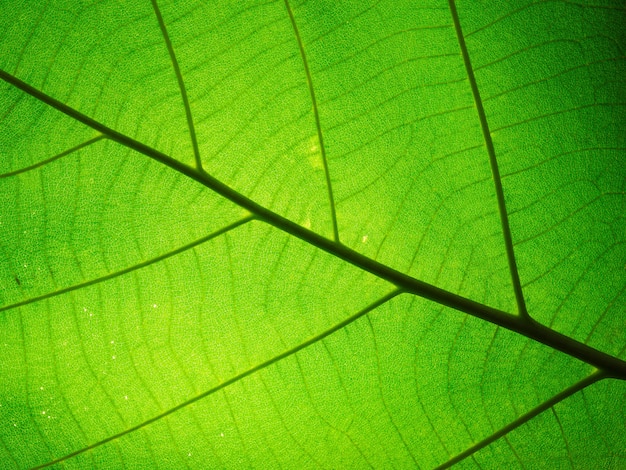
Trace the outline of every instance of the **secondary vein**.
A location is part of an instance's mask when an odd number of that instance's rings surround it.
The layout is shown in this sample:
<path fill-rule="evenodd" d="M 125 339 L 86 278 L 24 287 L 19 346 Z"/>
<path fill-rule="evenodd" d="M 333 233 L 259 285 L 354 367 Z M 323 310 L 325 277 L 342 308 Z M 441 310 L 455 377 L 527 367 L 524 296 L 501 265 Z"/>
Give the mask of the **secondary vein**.
<path fill-rule="evenodd" d="M 339 242 L 339 234 L 334 197 L 332 187 L 328 162 L 325 147 L 318 106 L 312 79 L 304 47 L 294 15 L 288 0 L 283 0 L 291 22 L 298 45 L 303 64 L 309 91 L 311 98 L 317 133 L 322 161 L 324 169 L 333 228 L 333 234 L 335 242 Z"/>
<path fill-rule="evenodd" d="M 604 378 L 603 372 L 597 371 L 574 384 L 540 404 L 510 423 L 479 442 L 442 464 L 436 467 L 435 470 L 443 470 L 451 467 L 457 463 L 474 454 L 532 419 L 541 413 L 545 411 L 574 394 Z"/>
<path fill-rule="evenodd" d="M 476 108 L 490 163 L 495 189 L 508 264 L 519 315 L 523 318 L 530 319 L 525 303 L 515 257 L 511 233 L 500 174 L 494 147 L 485 111 L 471 63 L 454 0 L 449 0 L 449 5 L 457 37 Z"/>
<path fill-rule="evenodd" d="M 46 165 L 86 147 L 96 142 L 105 138 L 105 135 L 100 135 L 79 144 L 54 156 L 36 163 L 32 165 L 13 171 L 2 174 L 0 174 L 0 178 L 5 178 L 15 176 L 35 169 Z"/>
<path fill-rule="evenodd" d="M 342 329 L 395 297 L 402 292 L 398 290 L 394 290 L 368 306 L 328 329 L 304 342 L 247 370 L 176 406 L 167 410 L 160 414 L 114 435 L 59 458 L 35 467 L 32 470 L 44 468 L 69 459 L 90 450 L 120 438 L 128 434 L 143 428 L 155 422 L 229 386 L 275 363 L 295 354 L 300 351 L 322 340 L 337 331 Z"/>
<path fill-rule="evenodd" d="M 197 169 L 201 169 L 202 165 L 200 153 L 193 119 L 190 105 L 181 71 L 165 24 L 156 0 L 151 0 L 152 5 L 160 27 L 172 64 L 176 76 L 182 99 L 185 111 L 187 123 L 194 154 Z"/>
<path fill-rule="evenodd" d="M 16 308 L 60 295 L 106 281 L 156 263 L 191 249 L 232 230 L 256 218 L 252 215 L 241 219 L 212 233 L 176 249 L 121 270 L 78 284 L 54 291 L 16 303 L 0 307 L 0 312 Z"/>

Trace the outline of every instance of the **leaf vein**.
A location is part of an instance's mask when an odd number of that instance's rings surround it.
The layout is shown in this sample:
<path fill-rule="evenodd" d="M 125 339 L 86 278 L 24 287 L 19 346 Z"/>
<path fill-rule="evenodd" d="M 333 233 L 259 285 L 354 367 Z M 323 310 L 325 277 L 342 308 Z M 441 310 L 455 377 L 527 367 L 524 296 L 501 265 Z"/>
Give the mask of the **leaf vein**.
<path fill-rule="evenodd" d="M 329 167 L 321 124 L 319 109 L 315 93 L 315 90 L 307 58 L 301 37 L 289 0 L 284 0 L 285 6 L 296 38 L 304 69 L 308 88 L 311 99 L 321 157 L 324 169 L 327 190 L 333 228 L 333 235 L 335 242 L 340 242 L 338 227 L 335 202 L 333 193 Z"/>
<path fill-rule="evenodd" d="M 100 135 L 79 144 L 58 154 L 54 156 L 31 165 L 23 168 L 2 174 L 0 174 L 0 178 L 5 178 L 15 176 L 19 174 L 25 173 L 46 165 L 64 157 L 71 154 L 105 138 L 105 135 Z"/>
<path fill-rule="evenodd" d="M 464 37 L 454 0 L 449 0 L 449 5 L 463 59 L 470 84 L 486 147 L 489 158 L 498 204 L 500 219 L 511 279 L 517 304 L 518 314 L 525 319 L 530 318 L 526 307 L 515 256 L 502 183 L 495 151 L 485 111 Z"/>
<path fill-rule="evenodd" d="M 202 164 L 191 108 L 183 78 L 178 61 L 175 54 L 174 49 L 161 13 L 156 0 L 151 0 L 152 5 L 160 27 L 176 77 L 184 107 L 188 128 L 193 149 L 196 166 L 199 171 L 202 167 Z"/>
<path fill-rule="evenodd" d="M 532 320 L 527 320 L 454 293 L 417 279 L 383 264 L 341 244 L 335 242 L 301 226 L 255 202 L 204 171 L 199 171 L 161 152 L 108 127 L 55 99 L 8 73 L 0 68 L 0 78 L 52 107 L 106 135 L 111 139 L 168 167 L 196 181 L 225 198 L 247 210 L 261 220 L 332 255 L 393 284 L 402 291 L 414 294 L 498 325 L 577 358 L 600 369 L 607 371 L 613 377 L 626 379 L 626 362 L 618 358 L 602 352 L 577 341 Z"/>
<path fill-rule="evenodd" d="M 536 416 L 572 395 L 604 378 L 604 375 L 600 372 L 594 372 L 594 373 L 565 389 L 527 412 L 489 436 L 464 451 L 438 466 L 433 470 L 443 470 L 449 468 L 474 454 L 527 422 Z"/>
<path fill-rule="evenodd" d="M 137 270 L 174 256 L 197 246 L 232 230 L 254 219 L 254 216 L 248 216 L 237 221 L 219 230 L 171 251 L 137 264 L 104 276 L 58 290 L 51 292 L 16 303 L 0 307 L 0 312 L 16 308 L 83 288 L 109 280 Z"/>
<path fill-rule="evenodd" d="M 147 426 L 197 402 L 202 399 L 222 390 L 231 385 L 269 366 L 295 354 L 303 349 L 316 343 L 357 320 L 400 294 L 400 290 L 396 289 L 373 303 L 330 328 L 304 342 L 245 371 L 240 373 L 204 392 L 167 410 L 160 414 L 116 434 L 66 455 L 32 468 L 31 470 L 36 470 L 50 466 L 59 463 L 120 438 L 135 431 L 143 429 Z"/>

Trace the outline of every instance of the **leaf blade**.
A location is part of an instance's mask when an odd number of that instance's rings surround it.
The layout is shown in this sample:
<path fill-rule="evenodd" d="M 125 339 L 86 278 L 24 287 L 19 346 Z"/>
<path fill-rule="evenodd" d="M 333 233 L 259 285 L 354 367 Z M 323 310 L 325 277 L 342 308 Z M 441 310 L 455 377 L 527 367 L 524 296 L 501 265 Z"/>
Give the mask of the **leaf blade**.
<path fill-rule="evenodd" d="M 545 97 L 542 83 L 587 71 L 587 63 L 607 78 L 621 69 L 619 43 L 575 30 L 576 19 L 552 33 L 555 39 L 529 47 L 501 32 L 529 11 L 580 10 L 594 29 L 623 14 L 622 10 L 544 1 L 506 13 L 460 4 L 460 22 L 469 24 L 468 47 L 477 56 L 476 83 L 486 90 L 485 115 L 496 122 L 494 148 L 507 167 L 502 176 L 514 240 L 522 247 L 524 294 L 533 298 L 532 318 L 563 271 L 575 266 L 552 305 L 556 330 L 573 335 L 580 343 L 528 321 L 509 320 L 514 308 L 497 210 L 505 206 L 496 197 L 459 54 L 445 49 L 456 43 L 446 5 L 356 4 L 292 3 L 311 84 L 314 80 L 317 110 L 306 110 L 310 99 L 288 16 L 281 2 L 243 6 L 227 4 L 216 14 L 191 3 L 179 11 L 164 1 L 159 22 L 144 4 L 105 24 L 112 37 L 130 37 L 126 18 L 150 30 L 135 52 L 111 40 L 101 64 L 122 63 L 112 82 L 78 72 L 68 53 L 76 36 L 49 32 L 52 48 L 37 50 L 48 26 L 63 18 L 113 18 L 110 3 L 55 17 L 56 2 L 22 14 L 28 21 L 3 22 L 3 58 L 13 73 L 1 76 L 43 102 L 38 103 L 13 89 L 1 99 L 9 131 L 0 141 L 13 146 L 2 186 L 5 259 L 19 262 L 17 228 L 34 227 L 25 239 L 34 249 L 23 259 L 63 271 L 50 277 L 65 293 L 0 313 L 2 328 L 15 351 L 3 352 L 4 377 L 25 378 L 19 387 L 2 380 L 2 453 L 18 467 L 49 461 L 147 421 L 153 423 L 65 461 L 68 466 L 119 466 L 133 461 L 180 467 L 209 461 L 221 466 L 301 463 L 300 467 L 437 465 L 512 422 L 591 372 L 591 368 L 524 338 L 530 336 L 566 350 L 579 348 L 585 361 L 595 354 L 620 368 L 624 347 L 618 329 L 624 286 L 616 260 L 623 259 L 618 235 L 623 194 L 616 157 L 624 150 L 618 138 L 603 146 L 595 145 L 593 132 L 543 159 L 513 159 L 538 122 L 571 122 L 572 116 L 592 116 L 606 126 L 612 111 L 622 120 L 613 87 L 600 83 L 595 103 L 572 95 L 567 107 L 547 105 L 536 113 L 528 105 L 507 116 L 500 104 L 530 89 Z M 536 462 L 527 427 L 542 422 L 563 447 L 549 455 L 561 464 L 586 461 L 575 449 L 581 423 L 595 423 L 593 415 L 576 420 L 556 406 L 552 423 L 538 416 L 459 465 L 501 465 L 490 449 L 508 448 L 507 464 Z M 587 217 L 597 207 L 599 186 L 603 228 L 589 230 L 590 256 L 572 264 L 576 235 L 565 251 L 528 244 L 556 230 L 520 218 L 562 210 L 563 220 Z M 608 149 L 588 181 L 556 174 L 557 186 L 539 185 L 530 197 L 519 196 L 530 175 L 555 175 L 563 155 L 578 155 L 571 165 L 577 173 L 599 148 Z M 383 279 L 440 304 L 398 296 L 348 326 L 355 304 L 394 289 Z M 51 289 L 38 279 L 29 279 L 5 262 L 0 281 L 13 298 Z M 151 37 L 159 37 L 160 54 L 150 70 L 170 81 L 146 79 L 127 86 L 128 58 L 152 56 Z M 576 58 L 579 50 L 562 37 L 576 35 L 602 58 L 551 69 L 550 53 Z M 199 118 L 196 154 L 210 155 L 211 175 L 191 169 L 190 108 Z M 87 104 L 96 84 L 102 97 L 121 97 L 131 89 L 130 111 Z M 311 159 L 308 136 L 316 133 L 327 143 L 325 178 Z M 534 55 L 547 59 L 512 78 L 499 67 Z M 118 199 L 126 202 L 102 218 L 75 209 L 94 201 L 103 208 Z M 517 335 L 443 308 L 443 303 L 517 330 Z M 100 174 L 110 164 L 104 192 L 93 191 L 83 176 Z M 337 216 L 328 211 L 329 165 L 338 194 Z M 622 441 L 607 436 L 595 460 L 618 457 L 610 448 Z M 224 380 L 230 385 L 204 401 L 185 402 Z M 40 441 L 39 454 L 23 452 L 20 431 Z M 95 135 L 85 125 L 108 135 L 100 144 L 66 153 Z M 162 101 L 148 111 L 147 106 L 145 83 L 154 84 Z M 42 115 L 41 136 L 19 134 L 21 115 L 26 129 Z M 494 32 L 510 40 L 481 47 L 481 34 Z M 65 59 L 76 88 L 59 79 L 59 66 Z M 41 204 L 42 219 L 28 220 L 27 204 Z M 292 355 L 256 371 L 253 365 L 291 351 Z M 101 338 L 111 331 L 126 338 L 118 347 Z M 172 46 L 167 58 L 162 35 L 165 22 Z M 186 106 L 180 106 L 182 76 L 189 90 Z M 85 301 L 93 303 L 97 320 L 86 318 Z M 422 439 L 431 432 L 437 436 L 432 452 Z M 609 400 L 615 389 L 601 388 L 599 402 Z M 101 232 L 93 244 L 85 220 Z M 318 333 L 318 342 L 307 344 L 305 329 Z M 599 289 L 589 290 L 597 278 L 611 279 Z M 128 385 L 135 393 L 130 403 L 121 393 Z M 115 234 L 132 220 L 134 233 Z M 51 408 L 68 412 L 57 424 Z M 107 282 L 78 284 L 75 279 L 103 279 Z M 389 53 L 377 62 L 368 60 L 380 50 Z M 291 413 L 312 425 L 300 429 Z M 269 83 L 275 70 L 285 83 Z M 445 186 L 433 200 L 433 183 Z M 185 194 L 195 201 L 203 202 L 186 208 Z M 69 123 L 67 137 L 54 132 Z M 22 200 L 15 211 L 4 201 Z M 95 405 L 98 417 L 80 408 Z M 24 24 L 33 34 L 15 34 Z M 183 403 L 180 413 L 162 415 Z M 70 185 L 66 174 L 81 176 Z M 142 111 L 148 125 L 137 124 Z M 214 132 L 220 121 L 229 129 Z M 249 219 L 250 209 L 263 223 Z M 10 429 L 15 417 L 22 428 Z M 529 389 L 533 376 L 542 381 Z M 595 307 L 592 316 L 581 305 Z M 366 415 L 380 430 L 363 421 Z"/>

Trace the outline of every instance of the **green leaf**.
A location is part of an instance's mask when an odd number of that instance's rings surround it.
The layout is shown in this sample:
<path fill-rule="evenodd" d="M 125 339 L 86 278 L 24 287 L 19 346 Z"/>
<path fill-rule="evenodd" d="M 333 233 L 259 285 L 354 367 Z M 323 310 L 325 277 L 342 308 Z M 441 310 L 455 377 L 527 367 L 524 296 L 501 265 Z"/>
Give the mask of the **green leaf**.
<path fill-rule="evenodd" d="M 625 8 L 620 1 L 345 1 L 47 1 L 0 2 L 0 456 L 1 468 L 483 468 L 625 468 L 626 366 L 625 94 Z"/>

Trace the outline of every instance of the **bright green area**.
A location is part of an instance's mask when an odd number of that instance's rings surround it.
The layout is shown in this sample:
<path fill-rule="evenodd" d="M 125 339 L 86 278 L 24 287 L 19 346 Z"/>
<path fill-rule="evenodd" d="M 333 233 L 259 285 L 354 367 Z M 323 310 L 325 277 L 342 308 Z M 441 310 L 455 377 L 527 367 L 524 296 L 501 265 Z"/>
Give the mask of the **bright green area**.
<path fill-rule="evenodd" d="M 626 417 L 623 379 L 593 380 L 594 367 L 517 333 L 409 293 L 401 293 L 379 273 L 369 273 L 321 249 L 313 236 L 298 239 L 163 162 L 136 151 L 81 122 L 80 114 L 194 168 L 196 147 L 204 170 L 236 191 L 281 216 L 402 273 L 514 316 L 523 303 L 534 320 L 616 358 L 626 359 L 626 214 L 624 150 L 626 146 L 626 14 L 622 2 L 496 2 L 459 0 L 455 6 L 479 96 L 473 91 L 450 5 L 445 1 L 165 1 L 0 1 L 0 122 L 0 468 L 27 469 L 77 453 L 49 468 L 158 469 L 203 468 L 434 468 L 467 453 L 453 468 L 589 469 L 626 467 Z M 492 139 L 500 177 L 495 182 L 485 135 Z M 523 298 L 516 298 L 511 264 L 518 273 Z M 482 102 L 489 130 L 481 125 L 475 100 Z M 69 116 L 54 108 L 51 97 L 73 109 Z M 39 98 L 19 87 L 19 80 L 44 93 Z M 506 212 L 502 210 L 496 182 L 502 183 Z"/>

